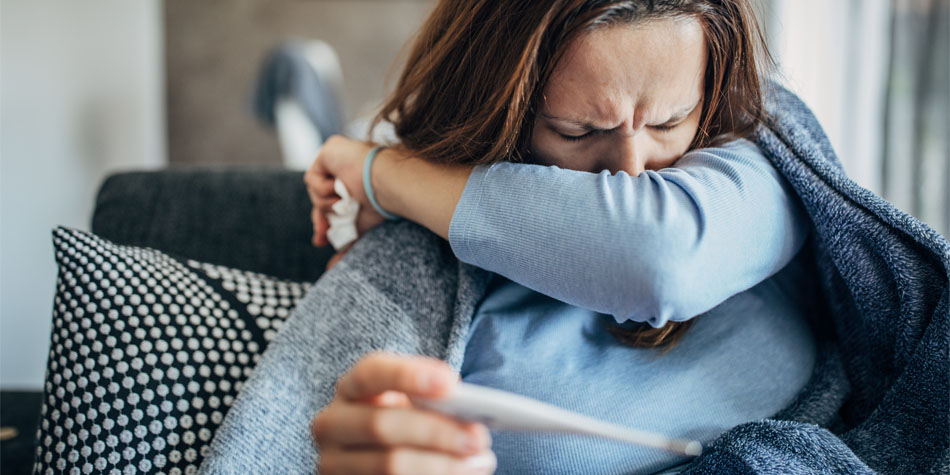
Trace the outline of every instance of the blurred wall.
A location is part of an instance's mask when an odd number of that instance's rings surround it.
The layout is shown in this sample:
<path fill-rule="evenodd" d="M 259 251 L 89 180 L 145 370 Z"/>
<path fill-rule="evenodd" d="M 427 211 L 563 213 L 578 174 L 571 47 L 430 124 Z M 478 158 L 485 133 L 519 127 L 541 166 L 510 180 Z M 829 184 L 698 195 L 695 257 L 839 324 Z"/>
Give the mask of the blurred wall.
<path fill-rule="evenodd" d="M 430 0 L 208 0 L 197 2 L 190 0 L 166 0 L 164 4 L 168 97 L 169 160 L 173 163 L 259 163 L 280 164 L 280 151 L 273 131 L 259 124 L 250 112 L 250 99 L 263 58 L 272 47 L 289 38 L 316 38 L 327 42 L 338 52 L 343 70 L 345 97 L 345 112 L 350 120 L 369 113 L 383 100 L 387 76 L 395 82 L 399 52 L 424 20 L 434 3 Z"/>
<path fill-rule="evenodd" d="M 859 184 L 877 193 L 881 194 L 881 134 L 885 95 L 887 61 L 889 53 L 890 0 L 760 0 L 766 13 L 765 26 L 771 52 L 779 64 L 784 84 L 799 95 L 810 106 L 823 127 L 849 176 Z"/>
<path fill-rule="evenodd" d="M 96 188 L 107 173 L 117 169 L 158 167 L 165 163 L 165 126 L 161 13 L 160 0 L 96 0 L 70 1 L 0 0 L 0 389 L 40 389 L 44 380 L 56 274 L 50 232 L 57 224 L 88 230 Z"/>
<path fill-rule="evenodd" d="M 950 236 L 950 142 L 947 138 L 950 96 L 947 84 L 950 44 L 947 40 L 950 0 L 757 0 L 764 10 L 770 47 L 780 66 L 783 82 L 809 105 L 820 122 L 850 178 L 946 236 Z"/>

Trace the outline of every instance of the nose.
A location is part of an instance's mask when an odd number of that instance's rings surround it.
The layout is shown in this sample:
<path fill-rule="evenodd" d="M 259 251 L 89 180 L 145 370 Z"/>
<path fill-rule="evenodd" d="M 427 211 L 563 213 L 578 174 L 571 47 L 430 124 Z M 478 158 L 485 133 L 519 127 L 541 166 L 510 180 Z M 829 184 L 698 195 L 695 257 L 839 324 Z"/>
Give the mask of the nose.
<path fill-rule="evenodd" d="M 646 162 L 643 144 L 639 143 L 640 133 L 635 132 L 630 134 L 626 134 L 619 136 L 613 148 L 614 148 L 610 161 L 605 168 L 609 170 L 611 174 L 615 174 L 622 170 L 632 176 L 637 176 L 646 169 Z"/>

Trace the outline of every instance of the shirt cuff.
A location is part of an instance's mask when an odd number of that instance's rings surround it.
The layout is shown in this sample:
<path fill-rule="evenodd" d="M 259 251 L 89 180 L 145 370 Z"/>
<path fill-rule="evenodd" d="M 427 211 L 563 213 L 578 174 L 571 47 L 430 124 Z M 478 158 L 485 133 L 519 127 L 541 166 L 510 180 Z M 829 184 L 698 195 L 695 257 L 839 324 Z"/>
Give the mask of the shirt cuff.
<path fill-rule="evenodd" d="M 460 199 L 454 211 L 449 230 L 449 243 L 454 253 L 459 260 L 471 264 L 474 257 L 471 247 L 479 220 L 485 220 L 483 215 L 480 219 L 479 207 L 487 185 L 486 180 L 496 164 L 490 165 L 480 165 L 475 167 L 469 177 Z"/>

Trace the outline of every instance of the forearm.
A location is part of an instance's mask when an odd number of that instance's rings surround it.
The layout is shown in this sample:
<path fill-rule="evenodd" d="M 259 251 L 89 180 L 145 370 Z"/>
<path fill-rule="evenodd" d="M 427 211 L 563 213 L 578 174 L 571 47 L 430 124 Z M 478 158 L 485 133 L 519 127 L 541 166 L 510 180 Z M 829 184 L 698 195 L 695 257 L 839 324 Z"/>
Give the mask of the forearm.
<path fill-rule="evenodd" d="M 445 239 L 448 239 L 451 220 L 473 168 L 469 165 L 451 165 L 437 164 L 407 155 L 397 150 L 385 149 L 378 154 L 371 171 L 371 181 L 377 201 L 381 207 L 387 211 L 419 224 Z"/>
<path fill-rule="evenodd" d="M 667 320 L 685 320 L 706 311 L 731 296 L 754 285 L 785 266 L 803 242 L 808 227 L 799 205 L 764 157 L 718 151 L 684 156 L 682 168 L 645 172 L 639 176 L 596 174 L 539 166 L 504 164 L 475 170 L 457 207 L 450 230 L 450 243 L 460 260 L 505 276 L 514 281 L 562 301 L 612 315 L 660 325 Z"/>

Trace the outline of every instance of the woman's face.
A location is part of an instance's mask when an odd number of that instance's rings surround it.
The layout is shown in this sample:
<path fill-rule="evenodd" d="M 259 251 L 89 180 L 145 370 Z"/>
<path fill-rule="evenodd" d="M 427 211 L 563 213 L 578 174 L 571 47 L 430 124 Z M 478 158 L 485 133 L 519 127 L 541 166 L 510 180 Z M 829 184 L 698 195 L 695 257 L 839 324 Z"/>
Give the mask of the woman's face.
<path fill-rule="evenodd" d="M 697 132 L 702 108 L 703 77 L 706 64 L 705 41 L 700 23 L 692 19 L 677 19 L 605 27 L 583 34 L 571 43 L 544 89 L 540 110 L 532 130 L 532 151 L 538 163 L 570 169 L 594 172 L 605 170 L 615 173 L 622 170 L 635 177 L 644 170 L 668 167 L 686 151 Z"/>

